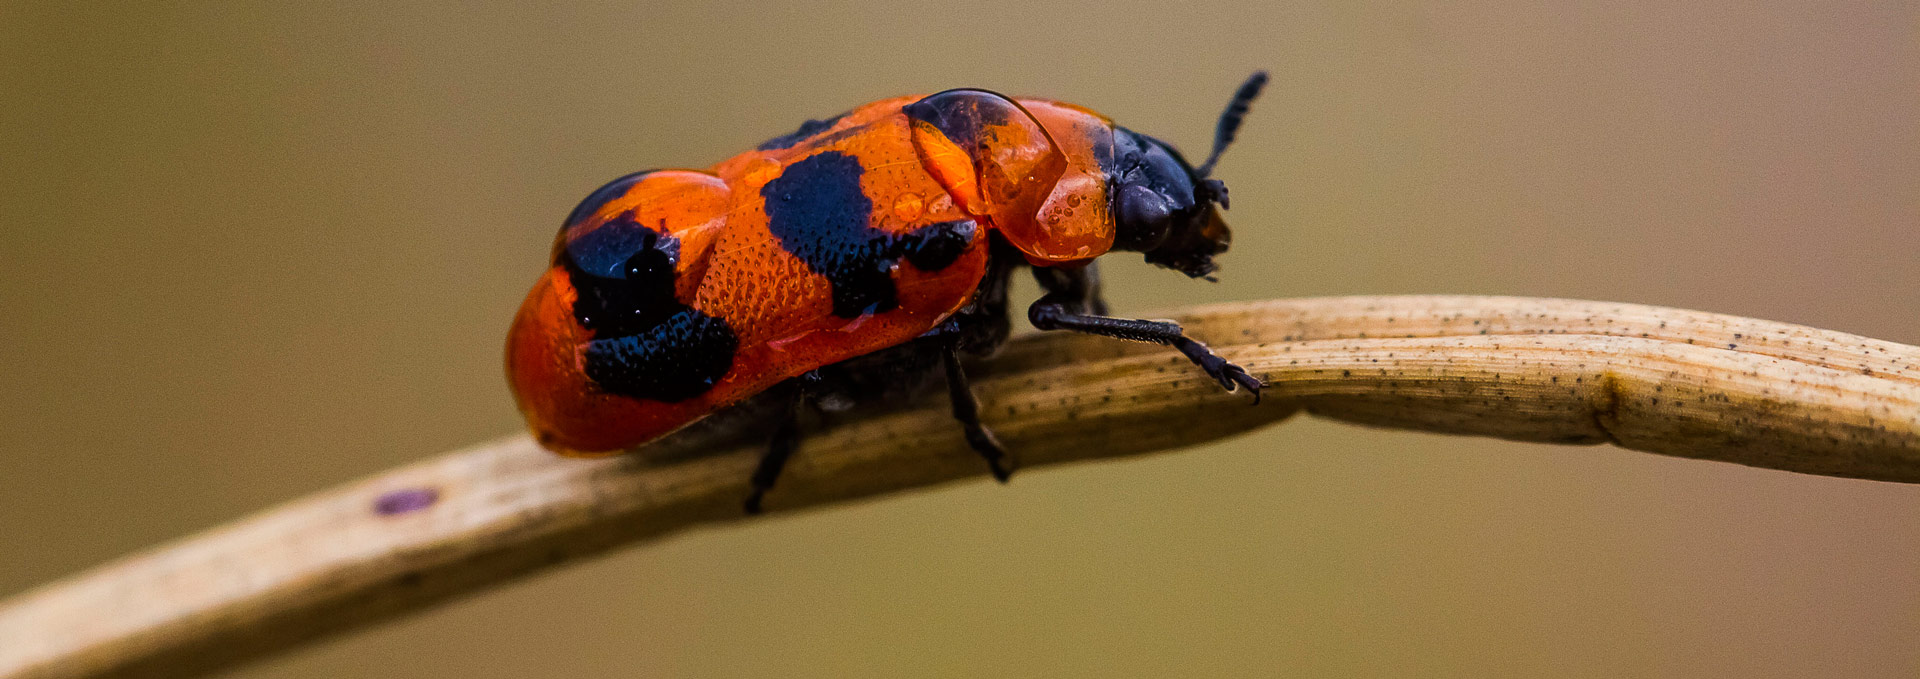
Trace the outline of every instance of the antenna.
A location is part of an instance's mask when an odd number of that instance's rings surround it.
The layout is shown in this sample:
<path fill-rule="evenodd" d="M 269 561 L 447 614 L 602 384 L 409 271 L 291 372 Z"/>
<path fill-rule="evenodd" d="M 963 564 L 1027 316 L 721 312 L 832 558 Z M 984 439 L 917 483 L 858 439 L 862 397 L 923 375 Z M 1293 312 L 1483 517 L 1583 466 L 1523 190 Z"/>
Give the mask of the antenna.
<path fill-rule="evenodd" d="M 1217 124 L 1214 143 L 1210 154 L 1206 160 L 1196 171 L 1196 177 L 1203 178 L 1209 176 L 1223 152 L 1234 140 L 1245 115 L 1249 112 L 1251 104 L 1260 94 L 1268 79 L 1268 74 L 1264 70 L 1255 72 L 1237 89 L 1227 107 L 1222 113 Z"/>

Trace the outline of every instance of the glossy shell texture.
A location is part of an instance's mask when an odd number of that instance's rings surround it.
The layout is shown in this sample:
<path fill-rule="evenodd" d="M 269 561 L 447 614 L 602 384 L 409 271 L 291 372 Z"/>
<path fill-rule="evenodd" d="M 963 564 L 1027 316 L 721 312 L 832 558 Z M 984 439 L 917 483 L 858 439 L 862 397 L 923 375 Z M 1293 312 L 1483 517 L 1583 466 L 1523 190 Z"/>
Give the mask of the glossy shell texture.
<path fill-rule="evenodd" d="M 955 90 L 928 97 L 902 97 L 875 102 L 774 139 L 705 170 L 658 170 L 625 176 L 592 193 L 570 214 L 553 247 L 551 263 L 522 305 L 509 334 L 506 370 L 520 408 L 541 444 L 564 454 L 590 456 L 621 453 L 815 368 L 904 343 L 934 328 L 971 301 L 987 270 L 990 230 L 999 232 L 1034 264 L 1069 264 L 1103 255 L 1114 241 L 1103 167 L 1112 148 L 1112 123 L 1085 109 L 1046 100 L 1012 100 L 981 90 Z"/>

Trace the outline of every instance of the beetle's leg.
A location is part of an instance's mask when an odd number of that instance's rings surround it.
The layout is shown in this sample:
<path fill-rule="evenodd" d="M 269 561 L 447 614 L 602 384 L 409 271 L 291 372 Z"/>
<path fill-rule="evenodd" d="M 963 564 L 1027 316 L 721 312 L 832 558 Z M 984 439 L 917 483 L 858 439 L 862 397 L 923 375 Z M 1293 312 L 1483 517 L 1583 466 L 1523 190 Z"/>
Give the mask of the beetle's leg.
<path fill-rule="evenodd" d="M 1250 375 L 1242 368 L 1214 354 L 1203 344 L 1186 336 L 1180 326 L 1174 322 L 1116 318 L 1080 311 L 1086 307 L 1089 279 L 1084 272 L 1074 269 L 1035 267 L 1035 277 L 1048 293 L 1029 307 L 1029 320 L 1039 330 L 1067 330 L 1128 340 L 1165 344 L 1177 349 L 1229 391 L 1244 387 L 1252 393 L 1257 405 L 1264 382 Z"/>
<path fill-rule="evenodd" d="M 942 353 L 953 417 L 962 424 L 968 444 L 987 462 L 994 477 L 1002 483 L 1007 482 L 1015 466 L 1014 461 L 990 430 L 980 420 L 978 403 L 970 388 L 968 380 L 962 368 L 957 341 L 942 347 Z"/>
<path fill-rule="evenodd" d="M 819 378 L 816 372 L 811 371 L 797 379 L 790 404 L 773 434 L 767 449 L 760 460 L 750 480 L 750 492 L 743 504 L 746 514 L 759 514 L 762 510 L 762 499 L 778 480 L 788 460 L 796 448 L 800 439 L 799 422 L 801 411 L 808 401 L 810 391 Z"/>
<path fill-rule="evenodd" d="M 1042 300 L 1060 304 L 1069 312 L 1102 316 L 1108 314 L 1108 307 L 1103 296 L 1096 262 L 1089 262 L 1078 268 L 1032 267 L 1034 278 L 1047 293 Z"/>
<path fill-rule="evenodd" d="M 1214 354 L 1203 344 L 1184 335 L 1182 328 L 1173 322 L 1117 318 L 1074 313 L 1066 310 L 1063 304 L 1042 299 L 1029 308 L 1029 320 L 1040 330 L 1068 330 L 1129 340 L 1165 344 L 1177 349 L 1230 392 L 1244 386 L 1253 394 L 1255 404 L 1259 402 L 1261 389 L 1265 384 L 1247 373 L 1244 369 Z"/>

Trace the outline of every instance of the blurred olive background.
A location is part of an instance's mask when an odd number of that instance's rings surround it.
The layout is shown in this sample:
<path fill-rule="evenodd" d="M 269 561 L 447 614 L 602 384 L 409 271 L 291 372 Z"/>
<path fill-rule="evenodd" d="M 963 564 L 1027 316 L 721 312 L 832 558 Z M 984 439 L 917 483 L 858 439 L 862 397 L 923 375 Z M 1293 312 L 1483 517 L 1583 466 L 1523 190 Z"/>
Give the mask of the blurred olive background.
<path fill-rule="evenodd" d="M 1471 293 L 1581 297 L 1699 308 L 1920 342 L 1920 9 L 1912 0 L 1843 3 L 1245 2 L 686 4 L 0 3 L 0 405 L 0 593 L 12 592 L 345 480 L 519 429 L 499 368 L 502 334 L 567 210 L 606 179 L 649 166 L 705 166 L 813 118 L 884 96 L 967 85 L 1063 98 L 1199 151 L 1232 87 L 1257 66 L 1274 79 L 1219 173 L 1233 188 L 1236 243 L 1215 286 L 1116 257 L 1107 266 L 1112 301 L 1124 312 L 1234 299 L 1340 294 Z M 688 534 L 549 573 L 232 672 L 235 677 L 814 676 L 1914 676 L 1920 672 L 1920 487 L 1802 476 L 1593 447 L 1555 447 L 1376 430 L 1303 419 L 1251 436 L 1179 454 L 1050 470 Z"/>

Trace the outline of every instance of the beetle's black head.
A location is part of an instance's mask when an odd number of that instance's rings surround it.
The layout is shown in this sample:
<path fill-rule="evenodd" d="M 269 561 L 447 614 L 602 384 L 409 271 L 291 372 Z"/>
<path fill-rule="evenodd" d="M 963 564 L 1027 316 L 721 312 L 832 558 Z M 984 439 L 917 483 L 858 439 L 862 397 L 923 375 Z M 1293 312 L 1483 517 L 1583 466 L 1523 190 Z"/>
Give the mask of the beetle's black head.
<path fill-rule="evenodd" d="M 1229 206 L 1224 183 L 1208 177 L 1221 154 L 1233 140 L 1242 119 L 1266 82 L 1266 72 L 1257 72 L 1240 87 L 1219 121 L 1212 153 L 1197 169 L 1166 142 L 1116 126 L 1109 187 L 1116 227 L 1116 249 L 1144 252 L 1146 261 L 1198 278 L 1207 276 L 1218 268 L 1212 258 L 1229 247 L 1231 236 L 1218 211 Z"/>
<path fill-rule="evenodd" d="M 1159 140 L 1121 128 L 1115 128 L 1115 157 L 1121 170 L 1110 185 L 1116 224 L 1116 249 L 1144 252 L 1146 261 L 1196 277 L 1209 276 L 1216 268 L 1213 257 L 1229 248 L 1230 234 L 1219 215 L 1216 203 L 1225 203 L 1225 190 L 1218 180 L 1204 179 L 1178 152 Z"/>

